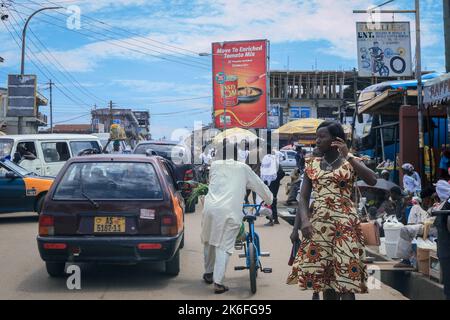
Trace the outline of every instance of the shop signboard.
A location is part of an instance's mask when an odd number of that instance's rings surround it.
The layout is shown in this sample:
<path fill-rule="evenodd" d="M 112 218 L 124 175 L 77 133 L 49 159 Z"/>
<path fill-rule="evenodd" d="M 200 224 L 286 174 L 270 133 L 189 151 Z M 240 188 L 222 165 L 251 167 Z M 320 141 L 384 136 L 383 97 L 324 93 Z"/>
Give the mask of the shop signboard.
<path fill-rule="evenodd" d="M 357 42 L 359 75 L 361 77 L 407 77 L 412 76 L 411 34 L 409 22 L 381 22 L 377 23 L 367 22 L 357 22 L 356 26 L 357 30 Z"/>

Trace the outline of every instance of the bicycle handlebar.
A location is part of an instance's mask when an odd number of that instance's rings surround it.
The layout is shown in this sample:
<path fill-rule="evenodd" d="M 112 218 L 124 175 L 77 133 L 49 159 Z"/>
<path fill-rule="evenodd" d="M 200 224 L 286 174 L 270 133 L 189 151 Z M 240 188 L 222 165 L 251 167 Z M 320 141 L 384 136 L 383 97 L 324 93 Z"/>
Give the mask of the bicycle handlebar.
<path fill-rule="evenodd" d="M 247 214 L 245 211 L 246 208 L 254 208 L 256 212 L 254 213 L 257 214 L 258 214 L 262 207 L 264 203 L 264 201 L 263 201 L 259 204 L 243 204 L 243 211 L 244 215 L 248 215 Z"/>

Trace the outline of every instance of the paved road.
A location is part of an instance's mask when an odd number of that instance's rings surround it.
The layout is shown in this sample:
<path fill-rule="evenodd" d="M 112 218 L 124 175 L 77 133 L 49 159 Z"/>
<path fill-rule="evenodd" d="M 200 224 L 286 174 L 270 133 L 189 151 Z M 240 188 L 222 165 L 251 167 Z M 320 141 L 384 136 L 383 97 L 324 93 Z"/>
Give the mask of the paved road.
<path fill-rule="evenodd" d="M 263 249 L 271 252 L 272 256 L 263 260 L 265 266 L 273 268 L 273 274 L 262 274 L 258 276 L 258 291 L 254 296 L 249 293 L 249 279 L 247 271 L 234 271 L 234 266 L 241 263 L 237 255 L 233 255 L 228 269 L 226 282 L 231 288 L 230 292 L 219 296 L 213 294 L 213 288 L 201 282 L 202 268 L 202 249 L 199 239 L 201 220 L 201 208 L 197 208 L 197 213 L 186 215 L 186 243 L 181 255 L 181 274 L 175 278 L 169 278 L 162 273 L 163 264 L 136 266 L 82 265 L 82 289 L 73 291 L 67 289 L 65 279 L 55 279 L 48 277 L 45 267 L 38 254 L 35 238 L 37 231 L 37 216 L 32 213 L 9 214 L 0 216 L 0 299 L 199 299 L 203 300 L 212 299 L 303 299 L 307 300 L 311 298 L 311 293 L 301 291 L 295 286 L 284 285 L 289 269 L 287 263 L 290 251 L 289 235 L 291 227 L 283 221 L 279 225 L 272 228 L 263 226 L 264 219 L 257 220 L 256 227 L 261 236 Z M 370 294 L 356 297 L 360 299 L 405 299 L 402 295 L 390 288 L 383 286 L 378 290 L 373 290 Z"/>

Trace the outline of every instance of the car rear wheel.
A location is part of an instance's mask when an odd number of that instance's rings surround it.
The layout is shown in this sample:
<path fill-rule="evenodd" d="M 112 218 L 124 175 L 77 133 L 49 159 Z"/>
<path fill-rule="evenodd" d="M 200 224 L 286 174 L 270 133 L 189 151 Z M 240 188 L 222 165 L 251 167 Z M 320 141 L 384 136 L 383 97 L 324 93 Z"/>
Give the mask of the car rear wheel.
<path fill-rule="evenodd" d="M 42 211 L 45 198 L 46 194 L 44 194 L 40 196 L 36 203 L 36 213 L 37 211 L 38 215 L 40 215 Z"/>
<path fill-rule="evenodd" d="M 61 277 L 64 275 L 65 267 L 65 263 L 53 262 L 46 262 L 46 269 L 48 273 L 51 277 Z"/>
<path fill-rule="evenodd" d="M 180 243 L 179 249 L 180 247 L 180 249 L 184 248 L 185 241 L 184 238 L 184 233 L 183 233 Z"/>
<path fill-rule="evenodd" d="M 176 276 L 179 274 L 180 268 L 180 250 L 178 249 L 173 258 L 165 263 L 165 271 L 167 275 L 172 276 Z"/>

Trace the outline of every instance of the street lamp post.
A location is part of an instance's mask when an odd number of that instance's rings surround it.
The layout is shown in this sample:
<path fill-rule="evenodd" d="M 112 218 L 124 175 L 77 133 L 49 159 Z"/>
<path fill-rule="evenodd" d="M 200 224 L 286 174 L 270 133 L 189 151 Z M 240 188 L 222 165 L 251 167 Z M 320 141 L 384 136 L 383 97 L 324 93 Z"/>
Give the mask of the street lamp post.
<path fill-rule="evenodd" d="M 226 80 L 225 67 L 225 54 L 209 53 L 199 53 L 199 56 L 210 56 L 212 57 L 217 56 L 221 56 L 222 58 L 222 71 L 224 79 L 224 85 Z M 221 92 L 222 97 L 222 101 L 224 109 L 224 113 L 223 118 L 224 116 L 224 130 L 228 129 L 227 128 L 227 124 L 226 111 L 227 113 L 226 104 L 225 93 L 223 92 Z"/>
<path fill-rule="evenodd" d="M 29 16 L 25 23 L 22 34 L 22 45 L 21 64 L 21 74 L 23 77 L 24 73 L 25 51 L 26 41 L 25 43 L 26 37 L 26 33 L 27 27 L 32 17 L 36 15 L 38 13 L 45 10 L 60 9 L 63 7 L 46 7 L 38 10 Z"/>
<path fill-rule="evenodd" d="M 29 23 L 32 17 L 36 15 L 38 13 L 45 10 L 59 9 L 63 7 L 56 6 L 54 7 L 48 7 L 42 8 L 36 11 L 29 16 L 25 23 L 22 34 L 22 42 L 21 63 L 21 75 L 23 78 L 25 70 L 25 57 L 26 37 L 26 31 Z M 22 132 L 22 118 L 20 115 L 18 118 L 18 133 L 21 134 Z"/>

